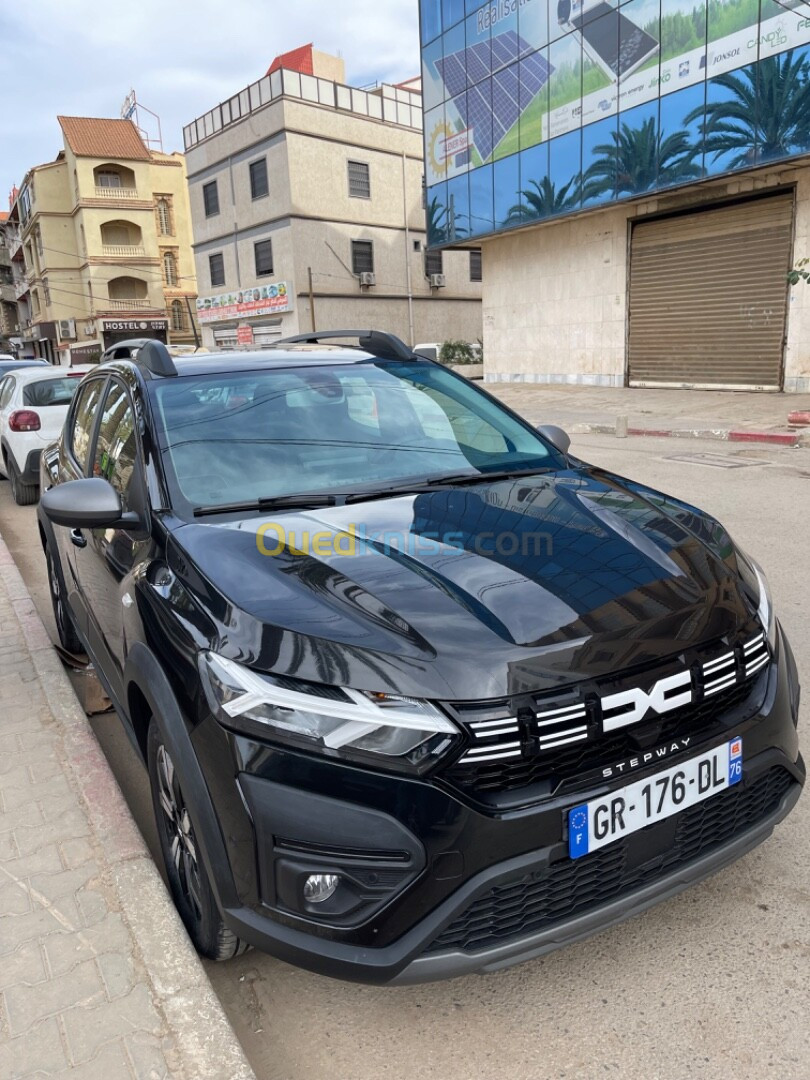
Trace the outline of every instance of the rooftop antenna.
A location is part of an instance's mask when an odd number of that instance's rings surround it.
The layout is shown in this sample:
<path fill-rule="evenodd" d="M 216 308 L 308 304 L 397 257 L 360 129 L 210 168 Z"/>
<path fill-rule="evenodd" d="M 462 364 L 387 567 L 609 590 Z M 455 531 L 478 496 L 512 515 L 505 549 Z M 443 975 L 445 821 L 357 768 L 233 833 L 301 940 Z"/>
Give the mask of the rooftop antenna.
<path fill-rule="evenodd" d="M 161 125 L 159 116 L 138 101 L 135 90 L 131 89 L 125 98 L 121 108 L 121 118 L 132 120 L 141 137 L 148 148 L 163 152 L 163 145 Z M 141 121 L 141 112 L 149 115 L 157 126 L 157 135 L 150 135 L 148 129 Z"/>

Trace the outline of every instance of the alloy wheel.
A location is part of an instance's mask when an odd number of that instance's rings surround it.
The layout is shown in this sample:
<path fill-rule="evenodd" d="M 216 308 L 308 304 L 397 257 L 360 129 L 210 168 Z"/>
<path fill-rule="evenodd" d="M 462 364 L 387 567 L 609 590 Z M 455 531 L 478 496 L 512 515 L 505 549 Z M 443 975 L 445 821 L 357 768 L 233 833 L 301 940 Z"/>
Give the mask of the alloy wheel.
<path fill-rule="evenodd" d="M 163 815 L 162 823 L 169 842 L 172 861 L 177 874 L 181 890 L 198 920 L 202 918 L 202 907 L 200 873 L 195 835 L 173 763 L 165 747 L 161 744 L 157 751 L 157 771 L 159 790 L 159 800 Z"/>

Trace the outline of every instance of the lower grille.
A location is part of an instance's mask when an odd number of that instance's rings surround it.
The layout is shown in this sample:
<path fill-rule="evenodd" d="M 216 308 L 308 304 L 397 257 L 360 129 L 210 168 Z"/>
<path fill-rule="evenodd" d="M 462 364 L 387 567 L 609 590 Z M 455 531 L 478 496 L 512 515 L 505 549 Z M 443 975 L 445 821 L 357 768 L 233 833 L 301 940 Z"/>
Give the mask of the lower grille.
<path fill-rule="evenodd" d="M 751 783 L 729 789 L 679 814 L 674 843 L 667 852 L 639 866 L 628 867 L 629 838 L 612 844 L 579 860 L 562 859 L 542 873 L 530 874 L 497 886 L 477 899 L 437 937 L 426 951 L 433 953 L 454 950 L 472 952 L 512 941 L 548 928 L 645 885 L 727 843 L 775 810 L 793 782 L 790 772 L 781 767 L 774 767 Z M 653 831 L 668 824 L 664 822 L 647 827 Z"/>

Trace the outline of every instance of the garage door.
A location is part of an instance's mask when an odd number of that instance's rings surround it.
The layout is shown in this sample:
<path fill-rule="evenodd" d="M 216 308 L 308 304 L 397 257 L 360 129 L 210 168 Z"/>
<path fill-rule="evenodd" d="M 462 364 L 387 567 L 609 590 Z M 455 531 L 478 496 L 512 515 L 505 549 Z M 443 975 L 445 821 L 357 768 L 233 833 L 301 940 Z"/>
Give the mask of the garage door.
<path fill-rule="evenodd" d="M 634 225 L 631 241 L 628 354 L 630 385 L 774 390 L 781 388 L 793 216 L 792 192 Z"/>

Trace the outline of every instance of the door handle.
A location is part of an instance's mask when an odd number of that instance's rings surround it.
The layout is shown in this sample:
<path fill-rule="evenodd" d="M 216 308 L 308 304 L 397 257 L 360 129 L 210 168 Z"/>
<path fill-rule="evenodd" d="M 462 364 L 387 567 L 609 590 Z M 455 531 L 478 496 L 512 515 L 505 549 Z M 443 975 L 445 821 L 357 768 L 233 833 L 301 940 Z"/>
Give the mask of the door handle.
<path fill-rule="evenodd" d="M 85 548 L 87 545 L 87 541 L 80 529 L 73 529 L 70 533 L 70 540 L 73 545 L 79 548 Z"/>

